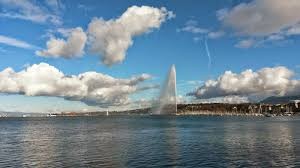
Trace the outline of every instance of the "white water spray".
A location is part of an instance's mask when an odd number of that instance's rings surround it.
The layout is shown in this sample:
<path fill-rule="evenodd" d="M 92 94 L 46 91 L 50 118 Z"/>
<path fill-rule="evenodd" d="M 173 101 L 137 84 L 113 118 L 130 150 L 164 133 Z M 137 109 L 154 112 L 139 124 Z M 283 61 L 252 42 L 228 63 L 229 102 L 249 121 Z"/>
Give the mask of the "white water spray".
<path fill-rule="evenodd" d="M 154 110 L 154 114 L 176 114 L 177 110 L 177 99 L 176 94 L 177 96 L 176 83 L 176 72 L 175 65 L 172 65 L 170 69 L 169 73 L 165 82 L 162 89 L 161 90 L 159 100 L 159 105 Z"/>

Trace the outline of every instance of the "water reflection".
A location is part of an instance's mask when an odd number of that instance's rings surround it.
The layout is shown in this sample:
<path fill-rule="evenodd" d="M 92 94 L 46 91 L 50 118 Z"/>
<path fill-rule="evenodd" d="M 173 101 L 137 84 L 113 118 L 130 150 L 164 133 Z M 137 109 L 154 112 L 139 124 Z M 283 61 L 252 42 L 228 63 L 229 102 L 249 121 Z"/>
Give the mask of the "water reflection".
<path fill-rule="evenodd" d="M 0 148 L 1 146 L 0 153 L 0 167 L 10 167 L 8 166 L 15 167 L 21 167 L 22 165 L 22 160 L 15 158 L 21 158 L 22 154 L 22 135 L 20 135 L 20 132 L 22 132 L 22 128 L 23 124 L 15 121 L 9 121 L 11 120 L 6 121 L 0 120 Z"/>
<path fill-rule="evenodd" d="M 110 116 L 106 117 L 91 118 L 87 117 L 59 118 L 10 119 L 0 121 L 0 167 L 126 167 L 243 167 L 247 166 L 256 167 L 280 167 L 299 166 L 300 126 L 299 118 L 256 118 L 222 117 L 178 117 L 174 116 L 166 117 L 159 116 L 129 117 L 122 117 Z"/>
<path fill-rule="evenodd" d="M 297 156 L 295 152 L 296 145 L 293 138 L 294 137 L 293 133 L 295 128 L 288 122 L 280 122 L 276 121 L 265 121 L 255 122 L 250 120 L 242 122 L 224 122 L 224 144 L 226 148 L 226 159 L 230 161 L 234 165 L 249 166 L 253 165 L 258 166 L 276 166 L 283 167 L 295 164 Z M 247 158 L 246 160 L 242 158 Z"/>
<path fill-rule="evenodd" d="M 56 156 L 57 152 L 59 151 L 55 150 L 56 143 L 56 137 L 55 132 L 56 134 L 55 124 L 47 124 L 43 127 L 38 128 L 36 127 L 39 122 L 40 121 L 32 121 L 24 120 L 22 126 L 20 130 L 20 138 L 21 136 L 20 142 L 21 146 L 20 147 L 22 151 L 22 166 L 27 167 L 40 167 L 44 165 L 42 164 L 52 163 L 55 159 L 55 154 Z"/>

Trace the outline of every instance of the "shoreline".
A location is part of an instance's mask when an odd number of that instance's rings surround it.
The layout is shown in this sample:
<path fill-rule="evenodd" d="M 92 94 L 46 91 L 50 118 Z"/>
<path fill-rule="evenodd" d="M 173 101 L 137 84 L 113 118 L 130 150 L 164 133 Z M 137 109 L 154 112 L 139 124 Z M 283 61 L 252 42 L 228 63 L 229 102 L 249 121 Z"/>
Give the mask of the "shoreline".
<path fill-rule="evenodd" d="M 197 115 L 208 116 L 253 116 L 262 117 L 266 116 L 264 114 L 256 113 L 243 113 L 229 112 L 223 113 L 225 112 L 219 112 L 203 111 L 187 111 L 179 113 L 175 114 L 177 115 L 189 115 L 193 116 Z"/>
<path fill-rule="evenodd" d="M 10 118 L 63 118 L 68 117 L 66 118 L 81 117 L 101 117 L 120 116 L 196 116 L 217 117 L 215 116 L 222 117 L 231 117 L 229 116 L 236 117 L 287 117 L 300 116 L 300 114 L 289 114 L 287 115 L 283 114 L 279 115 L 271 114 L 265 113 L 267 114 L 253 113 L 225 113 L 205 112 L 197 112 L 193 111 L 195 112 L 178 113 L 174 114 L 164 114 L 160 115 L 152 114 L 146 113 L 148 114 L 127 114 L 116 112 L 109 114 L 111 115 L 106 115 L 102 113 L 100 114 L 94 115 L 90 115 L 78 113 L 75 115 L 70 115 L 66 114 L 62 115 L 63 114 L 58 114 L 50 116 L 45 114 L 46 115 L 37 115 L 17 116 L 0 116 L 0 121 L 1 119 Z"/>
<path fill-rule="evenodd" d="M 273 104 L 250 103 L 238 104 L 233 104 L 211 103 L 204 103 L 200 104 L 177 104 L 177 111 L 172 111 L 167 105 L 161 110 L 166 112 L 161 115 L 186 115 L 193 116 L 197 115 L 210 116 L 253 116 L 264 117 L 285 116 L 289 116 L 300 115 L 300 103 Z M 126 115 L 152 115 L 153 109 L 156 107 L 150 107 L 146 108 L 134 109 L 129 110 L 117 111 L 99 111 L 79 112 L 73 111 L 67 112 L 45 113 L 25 113 L 19 112 L 18 115 L 13 115 L 13 112 L 0 112 L 0 118 L 11 117 L 57 117 L 64 116 L 68 117 L 77 116 L 91 116 Z"/>

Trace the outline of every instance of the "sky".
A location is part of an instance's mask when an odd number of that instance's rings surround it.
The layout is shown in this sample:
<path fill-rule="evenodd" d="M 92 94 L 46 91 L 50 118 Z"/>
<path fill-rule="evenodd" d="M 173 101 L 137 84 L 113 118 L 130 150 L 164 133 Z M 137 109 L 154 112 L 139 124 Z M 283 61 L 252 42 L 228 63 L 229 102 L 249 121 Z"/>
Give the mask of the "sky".
<path fill-rule="evenodd" d="M 269 96 L 277 96 L 298 95 L 300 91 L 299 73 L 300 69 L 299 56 L 300 14 L 300 1 L 296 0 L 205 0 L 201 1 L 191 0 L 173 0 L 151 1 L 147 0 L 131 1 L 104 0 L 100 1 L 92 0 L 46 0 L 42 1 L 30 0 L 0 0 L 0 111 L 17 112 L 42 112 L 103 110 L 107 109 L 114 110 L 145 107 L 155 102 L 159 94 L 159 86 L 163 83 L 170 68 L 174 63 L 177 73 L 177 85 L 178 99 L 181 103 L 198 102 L 223 102 L 232 103 L 258 101 Z"/>

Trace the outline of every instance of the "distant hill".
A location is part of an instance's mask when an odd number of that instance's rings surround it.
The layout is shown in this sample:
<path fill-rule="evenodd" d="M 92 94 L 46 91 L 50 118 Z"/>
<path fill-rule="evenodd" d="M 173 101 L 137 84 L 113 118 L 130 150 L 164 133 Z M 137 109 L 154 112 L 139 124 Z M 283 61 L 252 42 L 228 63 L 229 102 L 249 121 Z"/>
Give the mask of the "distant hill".
<path fill-rule="evenodd" d="M 21 112 L 6 112 L 0 111 L 0 116 L 15 117 L 21 117 L 25 115 L 29 117 L 29 116 L 34 117 L 40 117 L 48 115 L 45 113 L 37 113 Z"/>
<path fill-rule="evenodd" d="M 269 97 L 261 101 L 260 103 L 273 104 L 281 104 L 288 103 L 292 100 L 300 100 L 300 95 L 296 96 L 283 96 L 279 97 L 275 96 Z"/>

